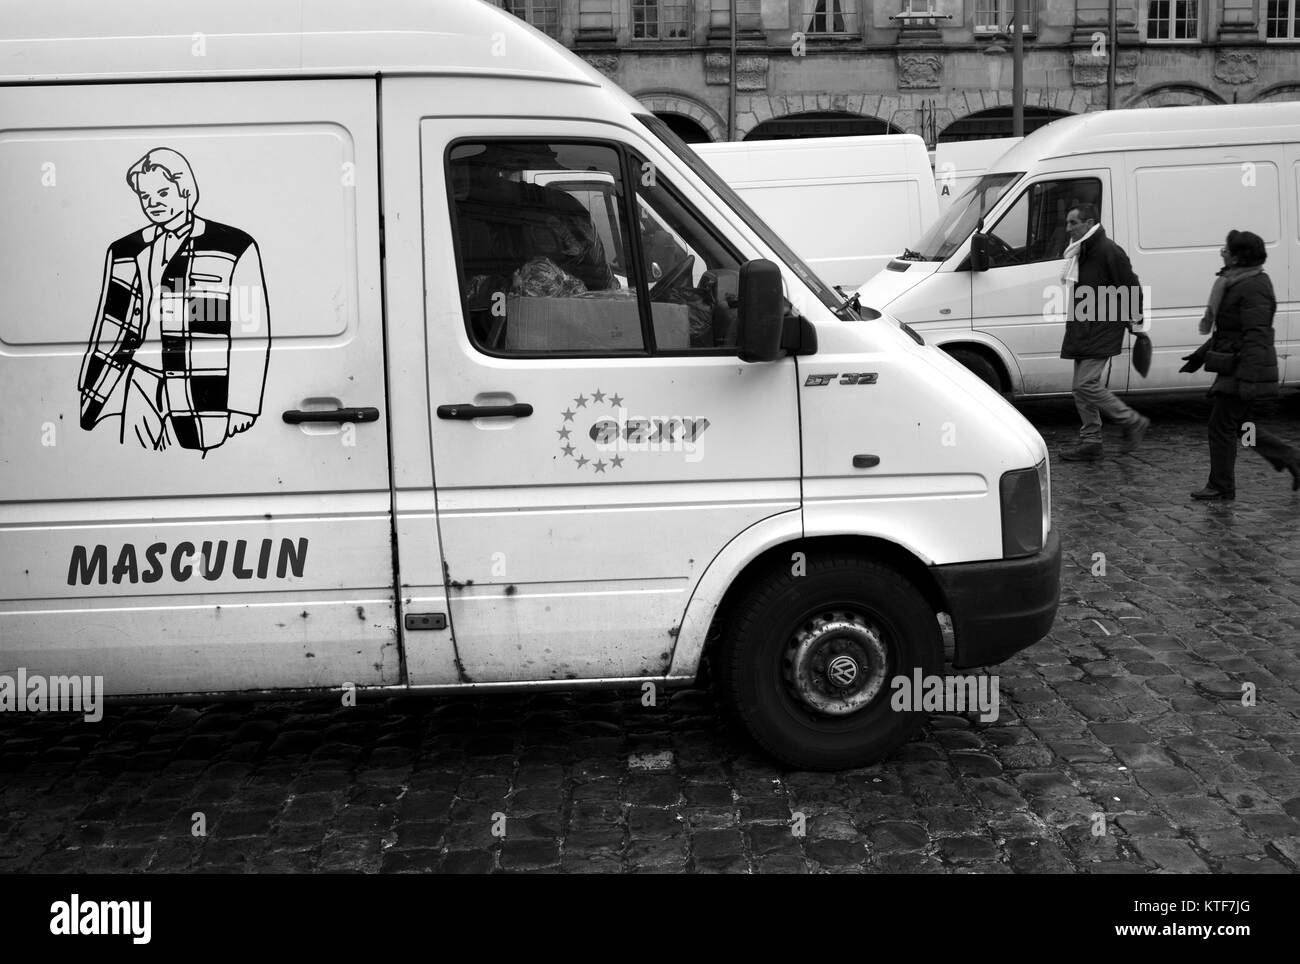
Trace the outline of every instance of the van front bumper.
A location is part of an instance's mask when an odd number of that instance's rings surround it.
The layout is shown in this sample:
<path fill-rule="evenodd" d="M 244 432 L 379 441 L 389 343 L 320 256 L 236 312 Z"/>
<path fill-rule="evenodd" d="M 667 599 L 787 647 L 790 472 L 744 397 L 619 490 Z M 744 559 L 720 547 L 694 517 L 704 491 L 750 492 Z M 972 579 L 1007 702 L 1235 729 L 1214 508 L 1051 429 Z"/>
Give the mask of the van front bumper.
<path fill-rule="evenodd" d="M 964 668 L 996 664 L 1043 638 L 1050 631 L 1058 608 L 1061 564 L 1061 542 L 1054 527 L 1049 532 L 1046 546 L 1035 555 L 1015 559 L 934 566 L 930 569 L 946 599 L 955 637 L 954 668 Z"/>

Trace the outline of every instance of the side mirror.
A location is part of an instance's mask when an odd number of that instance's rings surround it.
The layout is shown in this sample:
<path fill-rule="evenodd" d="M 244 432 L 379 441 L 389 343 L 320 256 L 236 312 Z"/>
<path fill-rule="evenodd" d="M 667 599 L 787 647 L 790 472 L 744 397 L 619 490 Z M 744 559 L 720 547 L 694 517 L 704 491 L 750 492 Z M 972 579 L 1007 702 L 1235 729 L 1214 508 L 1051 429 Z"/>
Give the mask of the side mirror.
<path fill-rule="evenodd" d="M 989 247 L 987 234 L 976 231 L 971 237 L 970 260 L 970 267 L 972 271 L 985 271 L 989 269 Z"/>
<path fill-rule="evenodd" d="M 782 356 L 781 341 L 784 322 L 785 304 L 780 269 L 775 263 L 757 258 L 742 265 L 739 274 L 737 320 L 739 357 L 745 362 L 760 362 L 773 361 Z"/>

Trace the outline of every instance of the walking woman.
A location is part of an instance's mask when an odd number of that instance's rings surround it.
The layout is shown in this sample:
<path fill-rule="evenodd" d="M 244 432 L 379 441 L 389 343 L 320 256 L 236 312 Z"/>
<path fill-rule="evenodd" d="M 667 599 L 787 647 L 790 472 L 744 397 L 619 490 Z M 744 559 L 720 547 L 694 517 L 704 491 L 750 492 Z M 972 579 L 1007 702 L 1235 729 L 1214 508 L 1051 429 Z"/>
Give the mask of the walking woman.
<path fill-rule="evenodd" d="M 1267 256 L 1262 238 L 1249 231 L 1231 231 L 1221 252 L 1225 267 L 1217 274 L 1200 332 L 1212 336 L 1195 354 L 1186 357 L 1182 371 L 1197 371 L 1202 365 L 1217 375 L 1210 391 L 1212 406 L 1208 429 L 1210 472 L 1207 487 L 1190 494 L 1196 500 L 1231 500 L 1235 498 L 1235 461 L 1238 442 L 1251 445 L 1250 429 L 1242 426 L 1252 422 L 1257 401 L 1278 396 L 1279 375 L 1273 327 L 1276 304 L 1272 282 L 1262 268 Z M 1286 468 L 1292 475 L 1292 490 L 1300 489 L 1300 452 L 1254 423 L 1253 447 L 1279 472 Z"/>

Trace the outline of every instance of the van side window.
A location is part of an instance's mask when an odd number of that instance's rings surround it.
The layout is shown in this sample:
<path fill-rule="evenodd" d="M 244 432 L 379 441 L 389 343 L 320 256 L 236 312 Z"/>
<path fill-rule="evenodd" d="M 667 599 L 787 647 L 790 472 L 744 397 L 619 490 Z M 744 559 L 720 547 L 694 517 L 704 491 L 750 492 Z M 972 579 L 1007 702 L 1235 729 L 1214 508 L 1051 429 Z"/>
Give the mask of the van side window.
<path fill-rule="evenodd" d="M 623 215 L 620 155 L 615 149 L 600 145 L 514 140 L 459 143 L 450 151 L 449 168 L 460 279 L 472 339 L 480 349 L 511 354 L 640 352 L 645 349 L 636 284 L 629 276 L 627 264 L 630 247 Z"/>
<path fill-rule="evenodd" d="M 1062 259 L 1069 239 L 1064 225 L 1070 208 L 1086 202 L 1101 206 L 1102 186 L 1098 178 L 1075 178 L 1069 179 L 1035 182 L 1024 190 L 1014 204 L 990 231 L 990 267 L 1033 263 Z"/>
<path fill-rule="evenodd" d="M 741 261 L 737 254 L 705 225 L 685 203 L 675 194 L 648 162 L 634 155 L 634 163 L 642 175 L 637 184 L 637 216 L 644 273 L 654 314 L 657 348 L 668 350 L 732 348 L 736 345 L 736 312 L 734 306 Z M 679 327 L 684 316 L 686 323 L 685 331 Z"/>

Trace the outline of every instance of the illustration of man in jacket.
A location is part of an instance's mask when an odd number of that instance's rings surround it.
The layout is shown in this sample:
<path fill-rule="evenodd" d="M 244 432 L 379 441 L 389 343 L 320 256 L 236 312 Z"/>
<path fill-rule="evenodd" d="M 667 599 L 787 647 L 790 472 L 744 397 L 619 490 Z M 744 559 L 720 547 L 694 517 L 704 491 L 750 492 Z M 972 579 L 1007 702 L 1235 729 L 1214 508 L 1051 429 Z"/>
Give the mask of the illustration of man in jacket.
<path fill-rule="evenodd" d="M 1129 325 L 1141 318 L 1141 289 L 1126 252 L 1106 236 L 1095 204 L 1082 203 L 1067 212 L 1066 228 L 1070 241 L 1064 252 L 1066 263 L 1060 281 L 1074 288 L 1067 300 L 1069 311 L 1060 357 L 1074 360 L 1072 392 L 1082 422 L 1077 446 L 1061 451 L 1061 457 L 1068 461 L 1096 461 L 1103 457 L 1102 414 L 1123 426 L 1122 453 L 1137 449 L 1150 426 L 1150 421 L 1117 398 L 1101 381 L 1110 359 L 1122 351 L 1123 337 Z"/>
<path fill-rule="evenodd" d="M 120 416 L 119 441 L 134 439 L 146 449 L 159 450 L 174 446 L 206 452 L 253 425 L 260 412 L 270 344 L 269 309 L 259 252 L 255 240 L 242 230 L 195 216 L 199 189 L 188 160 L 177 151 L 156 147 L 129 167 L 126 177 L 151 225 L 112 242 L 108 250 L 97 316 L 80 372 L 81 426 L 88 431 L 109 416 Z M 239 336 L 239 350 L 232 350 L 232 336 Z"/>

